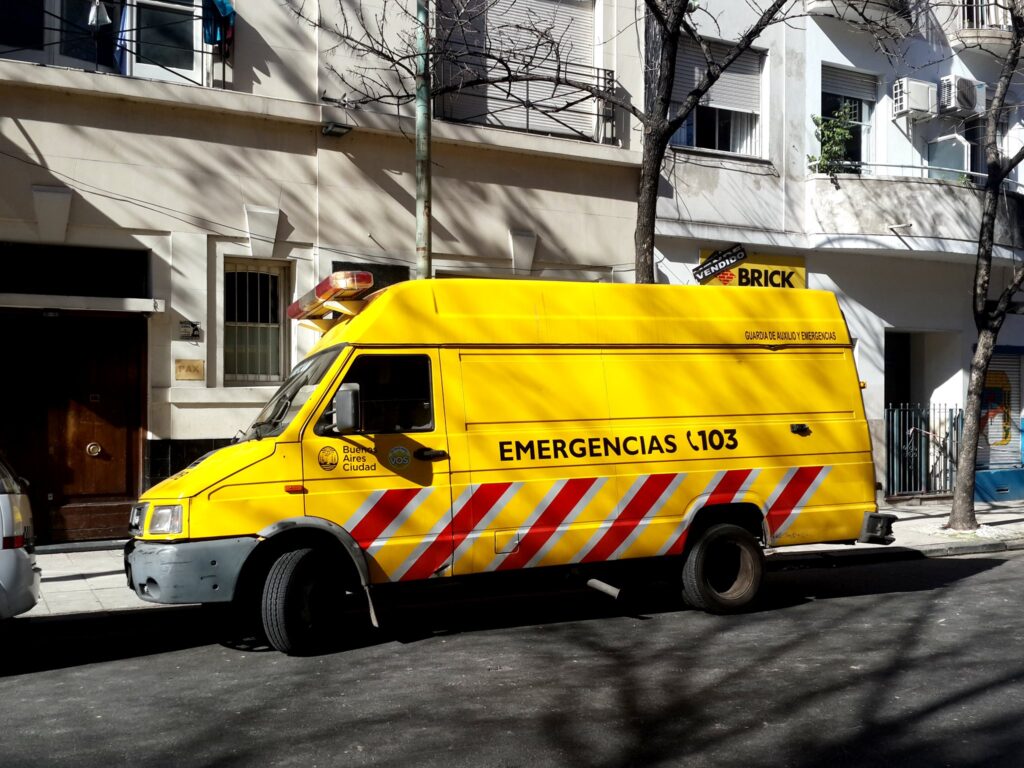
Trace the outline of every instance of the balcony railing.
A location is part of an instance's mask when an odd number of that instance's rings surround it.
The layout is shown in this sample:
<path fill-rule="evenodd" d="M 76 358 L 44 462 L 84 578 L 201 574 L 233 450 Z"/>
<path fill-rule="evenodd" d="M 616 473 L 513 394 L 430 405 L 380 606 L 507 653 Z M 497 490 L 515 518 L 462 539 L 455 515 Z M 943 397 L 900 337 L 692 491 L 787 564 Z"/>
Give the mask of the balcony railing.
<path fill-rule="evenodd" d="M 845 176 L 852 178 L 857 177 L 873 177 L 884 176 L 910 178 L 942 180 L 973 187 L 983 187 L 988 174 L 956 168 L 936 166 L 881 163 L 871 163 L 856 161 L 848 161 L 835 164 L 841 167 L 837 174 L 840 180 Z M 1011 179 L 1005 179 L 1001 187 L 1005 190 L 1024 194 L 1024 183 Z M 818 162 L 810 162 L 807 169 L 812 173 L 819 173 Z"/>
<path fill-rule="evenodd" d="M 901 36 L 907 34 L 912 26 L 912 14 L 908 0 L 804 0 L 804 9 L 807 14 L 813 16 L 824 16 L 838 18 L 856 25 L 866 25 L 872 28 L 873 33 L 883 36 Z"/>
<path fill-rule="evenodd" d="M 1010 12 L 1005 6 L 1006 0 L 1002 3 L 983 0 L 964 0 L 959 8 L 958 21 L 959 29 L 996 30 L 1011 31 L 1011 23 Z"/>
<path fill-rule="evenodd" d="M 545 80 L 529 80 L 530 77 L 562 77 L 591 85 L 601 93 L 611 94 L 616 87 L 614 71 L 580 64 L 550 61 L 512 62 L 516 76 L 528 79 L 510 82 L 465 87 L 439 97 L 435 103 L 435 116 L 440 119 L 556 136 L 561 136 L 599 143 L 613 143 L 615 139 L 615 107 L 605 99 L 569 86 L 555 85 Z M 453 65 L 442 62 L 440 68 L 441 82 L 455 82 L 459 76 L 464 80 L 472 77 L 463 65 L 457 74 Z"/>

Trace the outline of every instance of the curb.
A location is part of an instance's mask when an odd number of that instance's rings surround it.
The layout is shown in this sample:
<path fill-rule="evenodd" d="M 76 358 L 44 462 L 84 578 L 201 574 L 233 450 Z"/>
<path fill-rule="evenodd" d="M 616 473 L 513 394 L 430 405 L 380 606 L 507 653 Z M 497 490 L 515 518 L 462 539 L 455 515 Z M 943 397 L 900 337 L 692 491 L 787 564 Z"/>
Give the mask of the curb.
<path fill-rule="evenodd" d="M 971 543 L 931 544 L 923 545 L 917 549 L 927 557 L 943 557 L 1020 550 L 1024 549 L 1024 538 L 1016 538 L 980 543 Z"/>
<path fill-rule="evenodd" d="M 924 544 L 914 547 L 897 545 L 881 546 L 858 550 L 852 548 L 848 550 L 834 549 L 811 552 L 795 552 L 775 551 L 767 558 L 769 562 L 777 562 L 797 564 L 804 562 L 808 564 L 818 561 L 835 561 L 834 565 L 856 561 L 880 562 L 921 558 L 941 558 L 1009 551 L 1024 550 L 1024 538 L 1009 539 L 981 542 L 959 542 Z"/>

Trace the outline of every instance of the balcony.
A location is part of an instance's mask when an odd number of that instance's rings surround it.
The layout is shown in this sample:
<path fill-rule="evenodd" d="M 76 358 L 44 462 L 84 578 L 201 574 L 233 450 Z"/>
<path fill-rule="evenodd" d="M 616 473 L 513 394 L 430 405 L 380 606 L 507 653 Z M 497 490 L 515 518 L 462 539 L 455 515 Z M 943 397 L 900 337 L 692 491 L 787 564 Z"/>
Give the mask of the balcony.
<path fill-rule="evenodd" d="M 815 174 L 808 177 L 806 192 L 807 230 L 812 248 L 875 249 L 910 253 L 916 250 L 957 254 L 970 258 L 976 253 L 978 232 L 981 216 L 983 175 L 954 168 L 885 165 L 862 163 L 850 168 L 851 173 L 838 173 L 835 184 L 829 176 Z M 1024 189 L 1018 182 L 1006 181 L 1006 204 L 999 207 L 995 236 L 996 247 L 1024 248 L 1024 235 L 1017 224 L 1024 212 Z"/>
<path fill-rule="evenodd" d="M 938 7 L 935 12 L 939 15 L 952 49 L 957 52 L 967 49 L 981 50 L 1001 58 L 1008 53 L 1012 37 L 1010 12 L 1003 3 L 991 0 L 964 0 L 946 8 Z"/>
<path fill-rule="evenodd" d="M 525 81 L 466 87 L 438 97 L 434 106 L 434 117 L 446 121 L 475 124 L 605 144 L 615 143 L 615 109 L 608 101 L 565 86 L 555 86 L 545 80 Z M 569 62 L 525 60 L 510 67 L 519 77 L 547 77 L 559 73 L 563 76 L 595 86 L 602 92 L 612 93 L 616 85 L 613 71 Z M 457 77 L 468 77 L 464 68 L 457 75 L 443 64 L 440 69 L 441 82 L 454 82 Z"/>
<path fill-rule="evenodd" d="M 804 0 L 804 12 L 811 16 L 828 17 L 840 19 L 846 22 L 862 25 L 877 33 L 898 36 L 906 35 L 912 27 L 912 18 L 908 3 L 904 0 Z"/>

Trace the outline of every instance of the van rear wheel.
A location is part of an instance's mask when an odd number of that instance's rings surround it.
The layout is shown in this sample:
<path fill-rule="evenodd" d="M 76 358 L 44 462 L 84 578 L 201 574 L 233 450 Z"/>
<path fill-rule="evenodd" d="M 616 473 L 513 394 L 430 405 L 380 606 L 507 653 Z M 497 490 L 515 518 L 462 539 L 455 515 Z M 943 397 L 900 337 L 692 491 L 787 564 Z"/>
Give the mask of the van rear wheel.
<path fill-rule="evenodd" d="M 726 614 L 741 611 L 755 599 L 760 588 L 764 569 L 764 556 L 758 541 L 745 529 L 736 525 L 723 523 L 710 526 L 692 546 L 684 562 L 682 573 L 683 598 L 689 606 L 711 613 Z"/>
<path fill-rule="evenodd" d="M 277 650 L 290 655 L 312 652 L 323 638 L 325 626 L 329 621 L 331 597 L 333 585 L 328 577 L 323 556 L 314 549 L 303 548 L 286 552 L 279 556 L 269 570 L 262 595 L 262 617 L 265 634 L 271 646 Z"/>

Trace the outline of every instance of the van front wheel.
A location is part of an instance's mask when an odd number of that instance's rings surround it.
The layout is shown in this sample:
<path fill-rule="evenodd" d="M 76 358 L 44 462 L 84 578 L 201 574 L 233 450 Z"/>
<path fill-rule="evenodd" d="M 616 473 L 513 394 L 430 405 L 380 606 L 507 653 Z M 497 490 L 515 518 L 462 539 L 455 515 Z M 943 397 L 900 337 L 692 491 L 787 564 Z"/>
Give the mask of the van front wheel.
<path fill-rule="evenodd" d="M 279 556 L 270 568 L 265 584 L 262 599 L 262 617 L 265 634 L 272 648 L 287 654 L 300 654 L 311 651 L 322 634 L 327 593 L 331 587 L 327 582 L 319 553 L 309 547 L 286 552 Z"/>
<path fill-rule="evenodd" d="M 711 613 L 726 614 L 741 611 L 755 599 L 763 577 L 764 559 L 762 550 L 757 540 L 745 529 L 736 525 L 723 523 L 710 526 L 692 546 L 684 562 L 682 573 L 683 598 L 689 606 Z"/>

